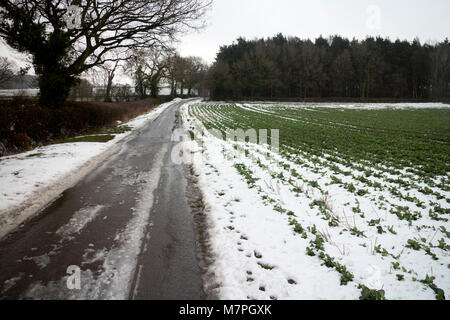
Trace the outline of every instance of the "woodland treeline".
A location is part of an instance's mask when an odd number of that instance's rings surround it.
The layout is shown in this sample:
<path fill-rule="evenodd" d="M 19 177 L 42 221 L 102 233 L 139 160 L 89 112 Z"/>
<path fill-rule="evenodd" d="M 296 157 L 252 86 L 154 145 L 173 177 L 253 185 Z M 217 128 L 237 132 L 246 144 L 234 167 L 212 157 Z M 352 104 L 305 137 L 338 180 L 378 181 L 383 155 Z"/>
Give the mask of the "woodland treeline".
<path fill-rule="evenodd" d="M 369 37 L 364 40 L 351 40 L 338 36 L 334 36 L 327 39 L 320 37 L 314 41 L 284 36 L 280 34 L 272 38 L 255 40 L 239 39 L 231 45 L 221 47 L 215 62 L 208 72 L 207 82 L 213 99 L 321 97 L 386 98 L 430 99 L 448 99 L 450 95 L 450 44 L 448 40 L 434 44 L 423 44 L 417 39 L 412 42 Z"/>

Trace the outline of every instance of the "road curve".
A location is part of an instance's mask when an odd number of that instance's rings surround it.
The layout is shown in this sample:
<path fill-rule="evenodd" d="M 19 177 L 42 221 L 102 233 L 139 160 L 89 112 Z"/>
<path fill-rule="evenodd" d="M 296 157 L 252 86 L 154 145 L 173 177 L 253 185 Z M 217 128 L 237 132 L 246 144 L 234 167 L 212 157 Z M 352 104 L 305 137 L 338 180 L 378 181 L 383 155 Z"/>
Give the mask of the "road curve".
<path fill-rule="evenodd" d="M 171 134 L 176 125 L 176 112 L 185 101 L 172 103 L 160 116 L 122 145 L 121 150 L 92 172 L 74 187 L 66 191 L 32 220 L 0 241 L 0 299 L 196 299 L 206 299 L 203 289 L 201 272 L 197 259 L 195 223 L 186 196 L 187 183 L 181 166 L 172 163 L 170 156 L 175 143 L 171 141 Z"/>

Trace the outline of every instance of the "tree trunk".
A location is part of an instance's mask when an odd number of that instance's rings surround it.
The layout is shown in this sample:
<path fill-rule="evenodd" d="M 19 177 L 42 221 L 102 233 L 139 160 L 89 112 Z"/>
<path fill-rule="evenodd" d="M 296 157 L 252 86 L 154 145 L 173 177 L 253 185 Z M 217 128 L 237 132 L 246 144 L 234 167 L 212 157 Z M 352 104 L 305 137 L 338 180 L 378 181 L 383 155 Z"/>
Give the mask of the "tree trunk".
<path fill-rule="evenodd" d="M 171 96 L 175 96 L 176 94 L 175 89 L 176 91 L 175 86 L 175 82 L 172 78 L 171 83 Z"/>
<path fill-rule="evenodd" d="M 75 84 L 76 80 L 74 76 L 68 74 L 63 70 L 59 70 L 56 68 L 44 66 L 40 75 L 38 80 L 40 92 L 39 95 L 39 104 L 42 106 L 47 106 L 55 108 L 61 107 L 66 101 L 69 95 L 71 87 Z"/>
<path fill-rule="evenodd" d="M 117 68 L 118 64 L 118 62 L 117 60 L 113 68 L 111 69 L 109 69 L 105 67 L 105 71 L 107 76 L 107 82 L 105 98 L 105 102 L 112 102 L 112 98 L 111 96 L 113 81 L 115 76 L 115 72 Z"/>
<path fill-rule="evenodd" d="M 112 78 L 109 74 L 107 84 L 105 95 L 105 102 L 112 102 L 111 93 L 112 89 L 113 77 Z"/>
<path fill-rule="evenodd" d="M 158 94 L 158 80 L 154 78 L 152 78 L 150 82 L 151 97 L 153 98 L 157 98 Z"/>

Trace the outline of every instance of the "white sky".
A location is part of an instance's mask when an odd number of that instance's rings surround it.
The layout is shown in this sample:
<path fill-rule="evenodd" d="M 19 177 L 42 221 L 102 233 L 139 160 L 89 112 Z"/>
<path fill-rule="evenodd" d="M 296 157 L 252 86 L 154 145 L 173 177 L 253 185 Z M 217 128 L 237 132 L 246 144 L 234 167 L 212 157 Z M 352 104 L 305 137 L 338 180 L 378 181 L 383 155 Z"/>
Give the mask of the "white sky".
<path fill-rule="evenodd" d="M 315 38 L 321 35 L 325 37 L 336 34 L 350 38 L 364 39 L 368 35 L 389 37 L 393 40 L 398 38 L 412 40 L 417 36 L 422 42 L 435 41 L 441 41 L 450 36 L 450 0 L 320 0 L 215 0 L 212 9 L 208 15 L 209 26 L 199 34 L 192 34 L 184 37 L 178 47 L 182 55 L 194 55 L 203 57 L 207 62 L 213 62 L 221 45 L 230 44 L 240 36 L 250 39 L 264 37 L 270 37 L 280 32 L 289 36 L 296 36 L 300 38 Z M 377 29 L 373 14 L 369 15 L 368 10 L 370 6 L 378 6 L 380 13 L 380 23 Z"/>
<path fill-rule="evenodd" d="M 294 36 L 313 39 L 321 35 L 325 37 L 337 34 L 350 38 L 362 39 L 369 35 L 389 37 L 394 40 L 398 38 L 411 40 L 418 36 L 422 42 L 441 41 L 450 36 L 450 0 L 274 0 L 214 0 L 212 8 L 208 14 L 208 26 L 200 32 L 182 36 L 178 48 L 183 56 L 191 55 L 200 56 L 210 63 L 213 62 L 220 46 L 230 44 L 240 36 L 250 39 L 257 37 L 271 37 L 280 32 L 288 36 Z M 380 11 L 379 26 L 368 11 L 371 6 L 377 6 Z M 0 56 L 11 55 L 0 43 Z M 21 57 L 14 53 L 13 57 Z"/>

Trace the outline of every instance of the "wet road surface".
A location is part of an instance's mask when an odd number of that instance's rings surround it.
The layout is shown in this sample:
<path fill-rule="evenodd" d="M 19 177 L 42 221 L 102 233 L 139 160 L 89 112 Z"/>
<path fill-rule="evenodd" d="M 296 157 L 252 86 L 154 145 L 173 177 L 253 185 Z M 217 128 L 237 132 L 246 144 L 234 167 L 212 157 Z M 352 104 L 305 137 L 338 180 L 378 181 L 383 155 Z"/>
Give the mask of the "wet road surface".
<path fill-rule="evenodd" d="M 205 295 L 202 288 L 201 272 L 197 260 L 195 224 L 186 196 L 187 183 L 181 166 L 173 164 L 169 155 L 176 143 L 171 141 L 171 134 L 176 125 L 176 111 L 185 102 L 176 102 L 167 108 L 160 116 L 122 145 L 121 150 L 100 166 L 74 187 L 68 190 L 33 219 L 0 241 L 0 299 L 204 299 Z"/>

